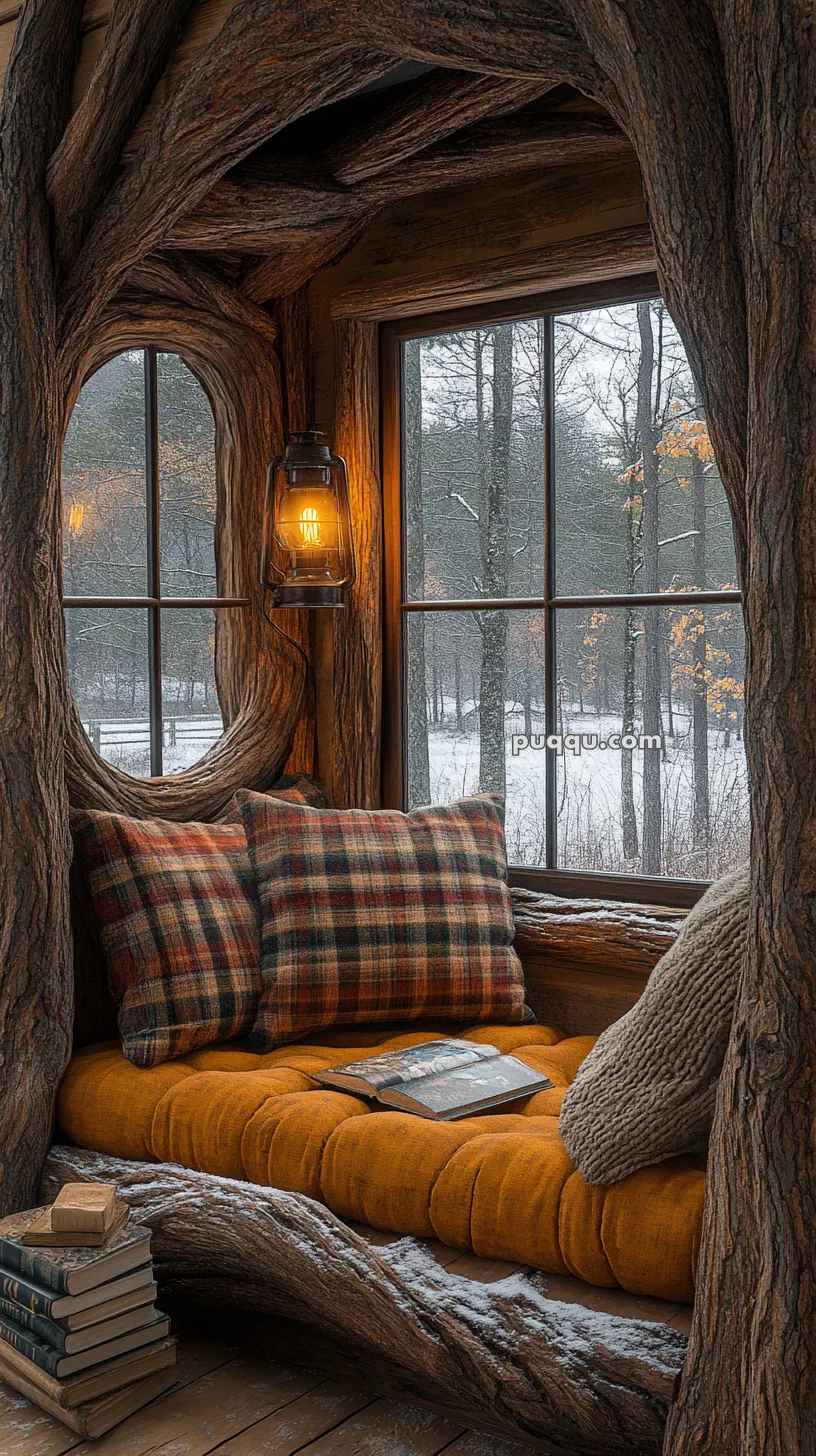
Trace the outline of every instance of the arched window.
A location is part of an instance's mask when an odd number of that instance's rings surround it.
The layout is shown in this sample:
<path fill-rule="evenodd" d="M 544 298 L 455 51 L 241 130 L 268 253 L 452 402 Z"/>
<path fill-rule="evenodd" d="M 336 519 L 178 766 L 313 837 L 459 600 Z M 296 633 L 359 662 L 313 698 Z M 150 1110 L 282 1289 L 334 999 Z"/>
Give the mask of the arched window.
<path fill-rule="evenodd" d="M 173 773 L 191 766 L 220 737 L 223 727 L 214 680 L 215 609 L 228 606 L 228 599 L 219 599 L 215 552 L 216 492 L 215 425 L 206 391 L 179 355 L 147 348 L 120 353 L 90 377 L 80 392 L 67 432 L 63 457 L 63 586 L 70 676 L 83 725 L 95 749 L 109 762 L 138 778 Z M 243 604 L 231 598 L 230 609 Z"/>

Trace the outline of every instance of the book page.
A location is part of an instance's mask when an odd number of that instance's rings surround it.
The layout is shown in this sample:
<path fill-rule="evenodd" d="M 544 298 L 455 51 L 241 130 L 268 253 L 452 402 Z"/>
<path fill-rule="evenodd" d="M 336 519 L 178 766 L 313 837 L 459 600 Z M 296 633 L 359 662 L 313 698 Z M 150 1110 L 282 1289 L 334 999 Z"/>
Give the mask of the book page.
<path fill-rule="evenodd" d="M 549 1079 L 509 1055 L 494 1058 L 488 1065 L 478 1064 L 442 1072 L 419 1083 L 404 1082 L 388 1089 L 389 1094 L 401 1094 L 437 1114 L 445 1114 L 480 1101 L 515 1093 L 520 1097 L 529 1091 L 552 1085 Z"/>
<path fill-rule="evenodd" d="M 498 1049 L 490 1045 L 473 1043 L 465 1040 L 443 1039 L 388 1052 L 326 1071 L 326 1077 L 336 1074 L 359 1077 L 377 1091 L 399 1084 L 407 1084 L 458 1067 L 463 1067 L 497 1058 L 499 1054 Z"/>

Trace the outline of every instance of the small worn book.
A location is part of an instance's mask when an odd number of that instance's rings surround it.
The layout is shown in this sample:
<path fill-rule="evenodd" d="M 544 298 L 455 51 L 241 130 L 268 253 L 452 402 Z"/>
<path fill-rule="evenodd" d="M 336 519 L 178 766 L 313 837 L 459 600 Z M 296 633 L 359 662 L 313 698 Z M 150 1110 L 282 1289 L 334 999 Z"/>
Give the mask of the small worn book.
<path fill-rule="evenodd" d="M 50 1228 L 55 1233 L 84 1232 L 104 1235 L 109 1232 L 116 1216 L 116 1186 L 111 1183 L 68 1183 L 61 1188 L 51 1208 Z"/>
<path fill-rule="evenodd" d="M 102 1230 L 80 1229 L 64 1230 L 56 1227 L 57 1210 L 56 1204 L 44 1210 L 26 1229 L 20 1241 L 26 1247 L 70 1248 L 89 1247 L 94 1248 L 107 1247 L 115 1234 L 126 1225 L 129 1214 L 129 1206 L 122 1200 L 114 1200 L 108 1226 Z"/>
<path fill-rule="evenodd" d="M 62 1322 L 57 1322 L 33 1313 L 10 1301 L 0 1299 L 0 1317 L 5 1317 L 45 1342 L 63 1354 L 73 1354 L 118 1337 L 153 1321 L 156 1313 L 152 1298 L 136 1307 L 80 1329 L 67 1329 Z"/>
<path fill-rule="evenodd" d="M 19 1388 L 48 1413 L 77 1433 L 85 1441 L 95 1440 L 175 1386 L 178 1374 L 172 1368 L 138 1381 L 90 1403 L 73 1408 L 65 1408 L 42 1394 L 34 1395 Z"/>
<path fill-rule="evenodd" d="M 78 1295 L 59 1294 L 36 1279 L 0 1267 L 0 1298 L 11 1301 L 35 1313 L 51 1319 L 67 1320 L 85 1313 L 91 1313 L 91 1321 L 107 1317 L 103 1308 L 118 1300 L 154 1285 L 152 1264 L 146 1263 L 124 1276 L 109 1280 Z M 79 1328 L 79 1324 L 68 1323 L 67 1328 Z M 111 1308 L 111 1314 L 120 1312 Z"/>
<path fill-rule="evenodd" d="M 388 1052 L 311 1075 L 323 1085 L 372 1097 L 384 1105 L 438 1121 L 457 1119 L 549 1088 L 554 1084 L 544 1075 L 532 1070 L 514 1056 L 502 1054 L 491 1045 L 451 1039 L 432 1041 L 413 1047 Z"/>
<path fill-rule="evenodd" d="M 71 1376 L 58 1380 L 9 1345 L 0 1342 L 0 1378 L 38 1403 L 43 1395 L 68 1410 L 84 1405 L 153 1374 L 173 1367 L 176 1363 L 177 1341 L 172 1336 L 160 1340 L 97 1364 Z"/>
<path fill-rule="evenodd" d="M 146 1262 L 150 1259 L 150 1229 L 131 1222 L 110 1236 L 104 1247 L 98 1249 L 69 1247 L 45 1249 L 25 1246 L 21 1241 L 29 1226 L 45 1212 L 43 1207 L 12 1215 L 0 1221 L 0 1274 L 13 1270 L 60 1294 L 79 1295 Z"/>
<path fill-rule="evenodd" d="M 164 1392 L 176 1382 L 176 1339 L 168 1338 L 162 1341 L 61 1381 L 49 1375 L 18 1354 L 9 1346 L 0 1345 L 0 1378 L 43 1409 L 86 1439 L 94 1439 Z"/>
<path fill-rule="evenodd" d="M 171 1322 L 159 1311 L 154 1310 L 149 1322 L 125 1334 L 71 1355 L 66 1355 L 0 1312 L 0 1339 L 47 1373 L 59 1379 L 168 1336 Z"/>

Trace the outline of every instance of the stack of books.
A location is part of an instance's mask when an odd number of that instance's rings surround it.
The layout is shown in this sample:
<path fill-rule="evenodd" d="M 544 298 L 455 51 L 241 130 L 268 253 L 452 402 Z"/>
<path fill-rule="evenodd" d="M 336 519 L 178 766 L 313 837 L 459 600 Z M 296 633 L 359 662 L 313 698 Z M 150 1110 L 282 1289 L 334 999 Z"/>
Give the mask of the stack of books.
<path fill-rule="evenodd" d="M 17 1214 L 0 1221 L 0 1378 L 86 1439 L 94 1439 L 168 1389 L 175 1382 L 176 1340 L 170 1336 L 170 1321 L 156 1306 L 149 1229 L 127 1219 L 127 1206 L 113 1199 L 110 1185 L 69 1185 L 54 1205 Z M 97 1209 L 90 1189 L 106 1189 L 97 1196 Z"/>

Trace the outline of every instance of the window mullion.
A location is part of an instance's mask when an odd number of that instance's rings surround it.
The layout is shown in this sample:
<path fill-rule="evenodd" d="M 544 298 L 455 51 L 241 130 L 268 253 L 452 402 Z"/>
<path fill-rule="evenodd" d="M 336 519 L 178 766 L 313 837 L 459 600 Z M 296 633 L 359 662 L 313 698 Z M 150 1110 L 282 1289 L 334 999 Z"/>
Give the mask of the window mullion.
<path fill-rule="evenodd" d="M 160 494 L 157 362 L 156 348 L 148 347 L 144 352 L 145 384 L 145 420 L 146 436 L 145 447 L 148 546 L 147 557 L 147 576 L 148 596 L 155 600 L 147 609 L 149 634 L 148 649 L 150 740 L 151 777 L 161 776 L 163 769 L 162 681 L 161 635 L 161 608 L 156 604 L 161 595 L 160 538 Z"/>

